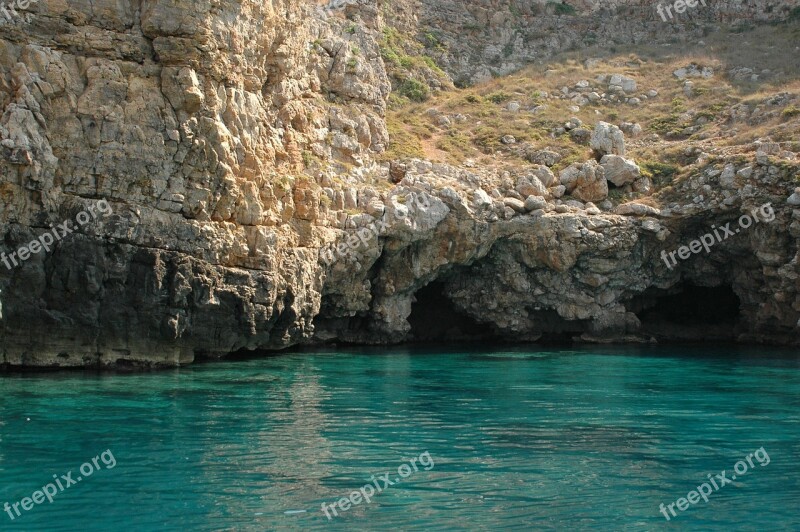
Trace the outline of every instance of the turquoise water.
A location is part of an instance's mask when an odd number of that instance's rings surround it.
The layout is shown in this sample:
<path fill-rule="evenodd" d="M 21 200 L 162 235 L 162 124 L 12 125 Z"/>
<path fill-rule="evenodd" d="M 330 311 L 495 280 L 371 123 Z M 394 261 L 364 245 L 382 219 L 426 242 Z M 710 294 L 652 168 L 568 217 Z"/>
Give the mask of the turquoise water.
<path fill-rule="evenodd" d="M 800 530 L 800 354 L 794 352 L 665 348 L 622 349 L 612 347 L 594 350 L 437 352 L 420 350 L 313 352 L 256 360 L 208 363 L 178 370 L 143 374 L 105 374 L 69 373 L 0 375 L 0 504 L 18 502 L 69 470 L 74 480 L 81 465 L 109 449 L 116 465 L 109 469 L 101 458 L 91 476 L 14 518 L 0 512 L 0 530 L 500 530 L 650 530 L 662 528 L 700 530 Z M 770 459 L 719 490 L 667 522 L 659 510 L 725 469 L 729 479 L 735 463 L 763 446 Z M 396 479 L 398 467 L 414 458 L 432 467 L 418 466 L 408 477 L 329 521 L 320 504 L 335 502 L 389 472 Z M 431 462 L 418 458 L 427 451 Z"/>

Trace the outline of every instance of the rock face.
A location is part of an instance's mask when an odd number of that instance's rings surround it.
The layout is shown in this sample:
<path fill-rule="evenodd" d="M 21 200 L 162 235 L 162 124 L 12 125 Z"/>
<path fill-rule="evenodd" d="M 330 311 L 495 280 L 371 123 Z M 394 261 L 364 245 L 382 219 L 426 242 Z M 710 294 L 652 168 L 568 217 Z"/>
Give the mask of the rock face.
<path fill-rule="evenodd" d="M 116 360 L 175 363 L 192 359 L 196 354 L 226 354 L 241 348 L 285 346 L 309 336 L 322 285 L 320 268 L 299 268 L 318 259 L 314 246 L 328 221 L 320 214 L 320 186 L 302 182 L 303 161 L 330 158 L 357 165 L 384 148 L 388 137 L 382 115 L 390 89 L 366 7 L 362 23 L 353 31 L 343 31 L 346 20 L 310 17 L 311 6 L 283 0 L 223 2 L 219 5 L 155 2 L 140 10 L 127 3 L 104 1 L 80 6 L 41 0 L 24 32 L 3 25 L 0 90 L 2 153 L 0 160 L 0 251 L 9 254 L 40 235 L 45 228 L 69 220 L 102 197 L 111 204 L 114 212 L 64 239 L 51 254 L 37 254 L 15 268 L 0 267 L 0 296 L 5 310 L 0 335 L 2 359 L 10 364 L 113 364 Z"/>
<path fill-rule="evenodd" d="M 41 0 L 24 28 L 0 26 L 0 108 L 0 364 L 8 366 L 83 366 L 178 365 L 241 351 L 336 341 L 383 344 L 425 338 L 438 324 L 417 318 L 419 305 L 429 305 L 431 291 L 440 291 L 432 310 L 457 317 L 490 337 L 523 341 L 566 336 L 588 340 L 674 338 L 663 326 L 661 299 L 691 293 L 692 287 L 728 291 L 740 301 L 736 322 L 716 333 L 723 339 L 791 344 L 800 339 L 800 213 L 776 177 L 793 169 L 771 165 L 767 146 L 744 174 L 741 163 L 731 160 L 739 189 L 713 188 L 697 201 L 653 198 L 671 204 L 665 209 L 634 203 L 613 213 L 582 202 L 601 202 L 608 194 L 606 169 L 594 161 L 569 166 L 558 177 L 541 165 L 497 188 L 487 171 L 414 160 L 391 164 L 374 162 L 389 142 L 384 114 L 391 87 L 380 55 L 381 13 L 374 2 L 340 3 L 338 9 L 317 11 L 317 3 L 282 0 L 203 3 L 159 2 L 132 4 L 100 0 L 87 4 Z M 775 216 L 705 255 L 678 265 L 665 264 L 661 254 L 688 243 L 714 225 L 719 227 L 760 206 L 755 189 L 774 199 Z M 596 128 L 591 146 L 605 155 L 624 156 L 624 139 L 616 125 Z M 505 12 L 481 3 L 457 3 L 459 13 L 471 5 L 479 19 L 502 26 Z M 55 241 L 44 235 L 67 223 Z M 698 196 L 688 183 L 680 197 Z M 557 158 L 548 153 L 540 161 L 554 165 Z M 402 2 L 394 15 L 408 14 Z M 111 207 L 98 212 L 100 200 Z"/>

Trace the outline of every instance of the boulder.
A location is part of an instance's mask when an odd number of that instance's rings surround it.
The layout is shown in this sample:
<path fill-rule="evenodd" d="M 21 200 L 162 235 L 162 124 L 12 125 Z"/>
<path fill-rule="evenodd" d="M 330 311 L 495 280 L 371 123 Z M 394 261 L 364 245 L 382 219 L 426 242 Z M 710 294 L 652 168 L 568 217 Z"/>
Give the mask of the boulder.
<path fill-rule="evenodd" d="M 541 150 L 532 153 L 528 155 L 528 160 L 533 163 L 543 165 L 550 167 L 558 163 L 562 158 L 560 154 L 556 152 L 548 150 Z"/>
<path fill-rule="evenodd" d="M 570 193 L 574 198 L 586 202 L 593 202 L 600 201 L 606 198 L 608 194 L 608 185 L 605 179 L 604 170 L 597 162 L 593 160 L 585 163 L 575 163 L 563 170 L 560 174 L 560 180 L 566 191 Z"/>
<path fill-rule="evenodd" d="M 796 206 L 800 206 L 800 187 L 797 187 L 794 192 L 788 199 L 787 201 L 789 205 Z"/>
<path fill-rule="evenodd" d="M 624 137 L 623 133 L 617 126 L 601 121 L 596 126 L 590 140 L 590 146 L 597 154 L 602 155 L 612 154 L 624 157 L 626 153 Z"/>
<path fill-rule="evenodd" d="M 637 89 L 637 82 L 632 78 L 619 74 L 612 74 L 608 82 L 608 90 L 612 92 L 617 91 L 621 91 L 627 93 L 634 93 Z"/>
<path fill-rule="evenodd" d="M 503 204 L 507 207 L 518 213 L 522 213 L 526 212 L 525 206 L 524 202 L 515 198 L 503 198 Z"/>
<path fill-rule="evenodd" d="M 643 130 L 640 124 L 636 123 L 626 122 L 622 122 L 619 126 L 625 135 L 632 137 L 640 136 Z"/>
<path fill-rule="evenodd" d="M 570 137 L 574 142 L 578 144 L 585 145 L 589 143 L 591 137 L 591 133 L 588 129 L 582 128 L 576 128 L 569 132 Z"/>
<path fill-rule="evenodd" d="M 515 190 L 523 197 L 534 196 L 545 196 L 548 194 L 547 189 L 535 175 L 529 175 L 519 179 Z"/>
<path fill-rule="evenodd" d="M 720 187 L 728 189 L 732 189 L 735 187 L 736 167 L 732 164 L 727 164 L 719 178 L 720 182 Z"/>
<path fill-rule="evenodd" d="M 564 185 L 559 185 L 549 189 L 552 196 L 557 199 L 563 197 L 566 191 L 566 189 Z"/>
<path fill-rule="evenodd" d="M 650 206 L 638 203 L 627 203 L 618 206 L 614 212 L 620 215 L 650 216 L 658 216 L 662 213 L 660 210 Z"/>
<path fill-rule="evenodd" d="M 540 165 L 535 167 L 532 172 L 547 189 L 558 183 L 558 181 L 553 173 L 549 168 L 545 166 Z"/>
<path fill-rule="evenodd" d="M 619 187 L 632 183 L 641 177 L 641 172 L 639 166 L 633 161 L 617 155 L 604 155 L 599 164 L 603 167 L 605 174 L 605 178 L 610 182 Z"/>
<path fill-rule="evenodd" d="M 547 201 L 543 197 L 537 196 L 530 196 L 524 201 L 524 206 L 527 212 L 533 211 L 539 209 L 544 209 L 547 205 Z"/>
<path fill-rule="evenodd" d="M 493 204 L 491 197 L 483 190 L 479 188 L 474 192 L 473 201 L 476 208 L 480 209 L 484 209 L 489 207 Z"/>
<path fill-rule="evenodd" d="M 653 191 L 653 181 L 648 177 L 644 176 L 634 182 L 632 186 L 633 191 L 641 194 L 648 195 Z"/>
<path fill-rule="evenodd" d="M 581 163 L 575 163 L 562 170 L 559 174 L 559 181 L 567 193 L 571 193 L 577 185 L 577 179 L 581 172 Z"/>
<path fill-rule="evenodd" d="M 693 63 L 685 67 L 680 68 L 674 71 L 672 74 L 680 80 L 684 80 L 687 78 L 702 78 L 707 79 L 712 77 L 714 72 L 711 67 L 702 67 L 695 63 Z"/>
<path fill-rule="evenodd" d="M 407 167 L 405 164 L 398 162 L 394 161 L 390 163 L 389 173 L 391 182 L 395 184 L 399 184 L 405 177 L 407 173 Z"/>

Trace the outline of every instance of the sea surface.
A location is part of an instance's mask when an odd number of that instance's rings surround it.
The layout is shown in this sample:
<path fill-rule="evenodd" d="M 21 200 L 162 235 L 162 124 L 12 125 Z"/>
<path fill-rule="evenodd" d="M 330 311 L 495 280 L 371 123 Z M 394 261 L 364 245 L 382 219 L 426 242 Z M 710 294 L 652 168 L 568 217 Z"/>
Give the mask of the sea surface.
<path fill-rule="evenodd" d="M 542 350 L 475 347 L 470 349 L 421 348 L 289 353 L 258 359 L 206 363 L 169 371 L 126 374 L 83 372 L 0 374 L 0 505 L 17 502 L 66 475 L 75 483 L 17 516 L 0 511 L 0 530 L 94 531 L 212 530 L 800 530 L 800 352 L 767 349 L 658 347 Z M 707 496 L 667 520 L 660 510 L 721 473 L 729 480 L 742 465 L 748 469 Z M 328 518 L 321 509 L 370 484 L 379 493 Z"/>

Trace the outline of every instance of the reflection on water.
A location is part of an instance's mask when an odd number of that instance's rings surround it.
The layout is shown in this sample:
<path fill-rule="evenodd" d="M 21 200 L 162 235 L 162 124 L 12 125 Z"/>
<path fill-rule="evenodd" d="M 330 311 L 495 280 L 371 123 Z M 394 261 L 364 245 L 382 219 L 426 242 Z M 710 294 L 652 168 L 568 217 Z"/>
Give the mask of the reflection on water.
<path fill-rule="evenodd" d="M 536 352 L 522 350 L 443 352 L 397 350 L 291 354 L 267 359 L 207 364 L 168 372 L 137 375 L 103 375 L 71 373 L 0 376 L 0 504 L 19 501 L 44 485 L 56 473 L 67 473 L 106 448 L 113 452 L 118 464 L 13 520 L 0 512 L 1 530 L 263 530 L 396 528 L 418 530 L 609 528 L 646 531 L 667 526 L 657 507 L 685 496 L 710 474 L 729 469 L 741 457 L 764 445 L 772 460 L 769 468 L 760 468 L 673 520 L 676 525 L 699 529 L 800 529 L 796 500 L 800 500 L 800 356 L 793 352 L 756 350 L 714 351 L 646 347 Z M 319 508 L 322 502 L 332 503 L 426 450 L 434 457 L 435 469 L 420 471 L 329 522 Z"/>

